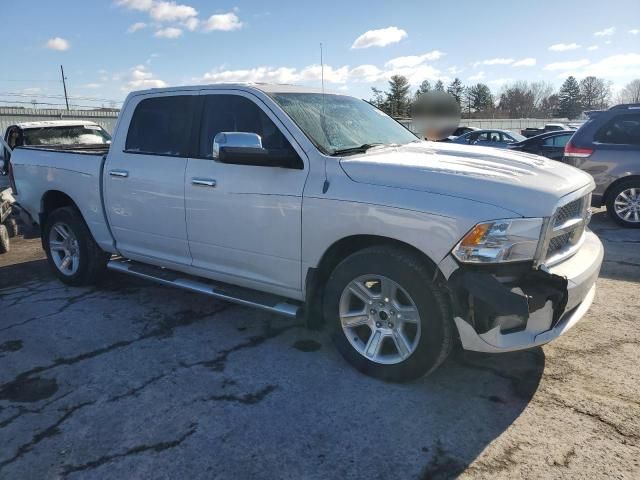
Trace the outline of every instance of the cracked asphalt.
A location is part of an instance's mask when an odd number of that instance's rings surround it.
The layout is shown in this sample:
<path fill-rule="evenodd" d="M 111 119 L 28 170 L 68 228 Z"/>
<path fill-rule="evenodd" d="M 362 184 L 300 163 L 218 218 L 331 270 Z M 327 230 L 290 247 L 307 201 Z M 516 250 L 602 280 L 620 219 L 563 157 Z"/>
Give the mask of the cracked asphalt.
<path fill-rule="evenodd" d="M 606 254 L 596 299 L 588 316 L 562 338 L 540 349 L 503 355 L 482 355 L 458 351 L 432 376 L 410 384 L 388 384 L 365 377 L 351 369 L 338 355 L 323 332 L 311 332 L 290 320 L 110 272 L 96 288 L 68 288 L 55 280 L 45 264 L 38 240 L 13 239 L 11 252 L 0 257 L 0 479 L 245 478 L 319 479 L 334 478 L 402 479 L 419 478 L 640 478 L 640 230 L 621 230 L 598 211 L 591 225 L 605 243 Z"/>

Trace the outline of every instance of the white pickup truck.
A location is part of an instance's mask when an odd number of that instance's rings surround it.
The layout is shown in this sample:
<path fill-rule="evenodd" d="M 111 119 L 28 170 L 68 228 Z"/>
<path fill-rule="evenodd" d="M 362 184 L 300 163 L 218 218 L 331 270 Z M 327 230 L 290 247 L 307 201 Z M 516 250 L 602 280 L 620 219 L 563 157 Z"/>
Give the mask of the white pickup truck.
<path fill-rule="evenodd" d="M 578 169 L 540 157 L 503 150 L 423 141 L 363 100 L 299 87 L 230 84 L 147 90 L 128 95 L 107 152 L 20 147 L 11 154 L 10 169 L 16 200 L 41 227 L 42 243 L 54 273 L 68 285 L 92 283 L 106 268 L 285 315 L 304 317 L 310 325 L 327 324 L 338 349 L 354 367 L 376 377 L 399 382 L 434 371 L 458 340 L 466 350 L 504 352 L 545 344 L 565 332 L 584 316 L 592 302 L 603 255 L 602 242 L 587 228 L 593 179 Z"/>

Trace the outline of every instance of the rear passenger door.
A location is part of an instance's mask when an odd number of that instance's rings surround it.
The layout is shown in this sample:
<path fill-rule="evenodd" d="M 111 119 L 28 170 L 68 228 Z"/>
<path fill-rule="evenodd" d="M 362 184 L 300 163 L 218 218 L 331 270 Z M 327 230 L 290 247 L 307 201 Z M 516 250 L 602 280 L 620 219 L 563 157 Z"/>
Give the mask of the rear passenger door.
<path fill-rule="evenodd" d="M 206 90 L 201 93 L 201 118 L 197 153 L 189 160 L 185 181 L 187 229 L 193 264 L 203 275 L 243 286 L 295 297 L 301 291 L 301 218 L 302 194 L 308 171 L 305 154 L 277 118 L 261 100 L 249 93 L 239 91 Z M 297 168 L 245 165 L 223 163 L 213 158 L 213 139 L 219 132 L 246 132 L 259 134 L 266 150 L 289 152 L 299 161 Z"/>
<path fill-rule="evenodd" d="M 110 149 L 104 171 L 105 204 L 109 221 L 118 250 L 129 258 L 170 267 L 190 266 L 191 260 L 187 238 L 184 201 L 184 178 L 191 141 L 193 114 L 198 91 L 177 91 L 136 97 L 119 122 L 124 126 L 128 125 L 128 130 L 118 132 Z"/>

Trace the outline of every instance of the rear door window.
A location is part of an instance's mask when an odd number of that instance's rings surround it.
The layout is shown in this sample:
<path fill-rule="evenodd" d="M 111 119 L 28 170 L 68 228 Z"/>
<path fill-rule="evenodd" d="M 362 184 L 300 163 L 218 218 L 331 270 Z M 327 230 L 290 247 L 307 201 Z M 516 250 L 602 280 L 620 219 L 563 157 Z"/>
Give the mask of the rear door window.
<path fill-rule="evenodd" d="M 640 114 L 630 114 L 626 115 L 617 115 L 597 131 L 594 140 L 599 143 L 629 145 L 640 145 Z"/>
<path fill-rule="evenodd" d="M 557 135 L 559 136 L 555 136 L 545 139 L 543 144 L 544 146 L 555 147 L 564 147 L 568 142 L 568 141 L 571 137 L 571 135 Z"/>
<path fill-rule="evenodd" d="M 170 156 L 187 157 L 189 152 L 190 136 L 192 121 L 192 113 L 195 96 L 187 95 L 176 95 L 150 98 L 143 100 L 137 105 L 130 124 L 125 147 L 125 152 Z"/>

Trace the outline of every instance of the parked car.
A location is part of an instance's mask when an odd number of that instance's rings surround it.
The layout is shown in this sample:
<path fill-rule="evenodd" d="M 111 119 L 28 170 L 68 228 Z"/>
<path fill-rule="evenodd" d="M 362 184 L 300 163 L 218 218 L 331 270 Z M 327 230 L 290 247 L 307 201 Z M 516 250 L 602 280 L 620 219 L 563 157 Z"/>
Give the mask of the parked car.
<path fill-rule="evenodd" d="M 565 146 L 575 132 L 572 131 L 557 131 L 546 133 L 532 137 L 516 143 L 509 144 L 507 148 L 514 150 L 540 155 L 555 160 L 562 160 Z"/>
<path fill-rule="evenodd" d="M 445 142 L 449 142 L 454 140 L 461 135 L 474 131 L 479 130 L 477 127 L 463 126 L 458 126 L 450 136 L 438 141 Z"/>
<path fill-rule="evenodd" d="M 621 104 L 604 111 L 590 112 L 591 116 L 576 132 L 566 146 L 563 161 L 568 164 L 579 168 L 591 174 L 595 178 L 596 188 L 592 197 L 592 204 L 597 207 L 606 206 L 608 213 L 613 220 L 622 226 L 640 228 L 640 104 Z"/>
<path fill-rule="evenodd" d="M 528 138 L 539 135 L 543 133 L 553 132 L 558 131 L 570 131 L 574 129 L 567 125 L 560 123 L 549 123 L 542 128 L 528 127 L 522 130 L 521 133 L 523 136 Z"/>
<path fill-rule="evenodd" d="M 522 141 L 525 137 L 513 132 L 507 130 L 489 129 L 485 129 L 481 130 L 476 130 L 462 135 L 451 141 L 454 143 L 498 148 L 505 148 L 510 144 Z"/>
<path fill-rule="evenodd" d="M 423 141 L 363 100 L 300 87 L 238 84 L 154 89 L 130 94 L 125 101 L 108 155 L 79 153 L 72 150 L 17 147 L 10 160 L 15 199 L 41 227 L 43 246 L 53 272 L 68 285 L 93 283 L 106 268 L 292 317 L 300 316 L 313 326 L 325 321 L 338 350 L 355 368 L 378 378 L 401 381 L 427 374 L 443 362 L 458 337 L 464 349 L 485 352 L 506 352 L 544 344 L 564 333 L 584 316 L 592 302 L 604 250 L 598 238 L 588 230 L 588 204 L 594 184 L 590 175 L 562 163 L 506 150 L 480 149 L 462 145 Z"/>
<path fill-rule="evenodd" d="M 68 149 L 74 146 L 83 150 L 95 146 L 100 149 L 109 144 L 111 140 L 109 133 L 96 123 L 88 121 L 74 120 L 55 120 L 51 121 L 44 121 L 24 122 L 9 126 L 5 132 L 4 139 L 11 149 L 21 146 L 45 146 L 53 148 L 60 147 Z M 2 157 L 7 156 L 6 148 L 5 151 Z"/>

